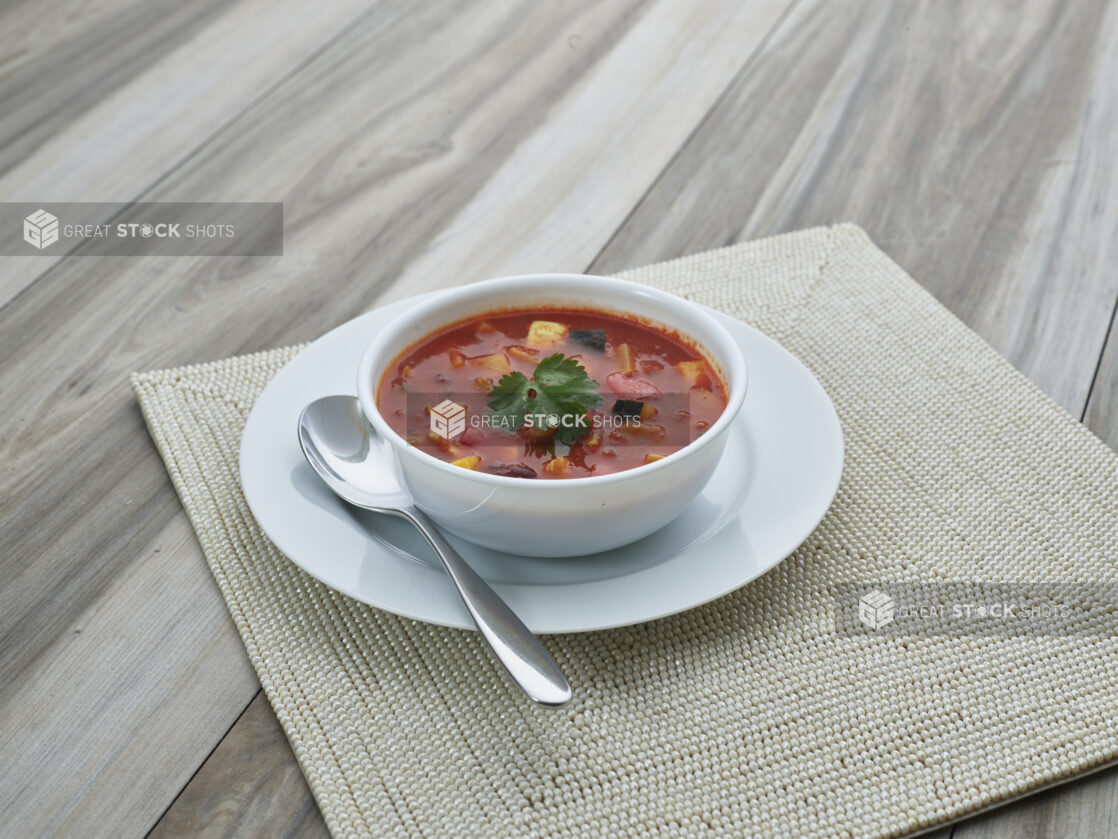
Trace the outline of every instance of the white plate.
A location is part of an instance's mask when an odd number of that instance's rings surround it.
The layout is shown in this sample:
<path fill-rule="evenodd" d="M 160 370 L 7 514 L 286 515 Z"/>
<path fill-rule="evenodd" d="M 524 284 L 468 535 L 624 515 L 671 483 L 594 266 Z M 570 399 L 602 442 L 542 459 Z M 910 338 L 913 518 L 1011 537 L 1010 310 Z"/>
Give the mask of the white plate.
<path fill-rule="evenodd" d="M 460 552 L 535 633 L 590 631 L 639 623 L 692 608 L 737 589 L 774 567 L 806 538 L 822 518 L 837 491 L 843 460 L 842 434 L 833 405 L 812 374 L 794 356 L 753 328 L 715 312 L 741 346 L 751 373 L 749 391 L 722 460 L 711 481 L 678 518 L 639 542 L 600 554 L 566 559 L 528 558 L 499 553 L 450 537 Z M 450 582 L 418 533 L 401 520 L 351 508 L 332 495 L 303 460 L 295 432 L 302 407 L 322 395 L 354 392 L 357 364 L 376 330 L 422 298 L 409 299 L 374 310 L 340 326 L 310 345 L 275 376 L 256 402 L 245 426 L 240 453 L 241 480 L 247 501 L 261 528 L 282 552 L 310 575 L 350 597 L 408 618 L 460 628 L 474 627 Z"/>

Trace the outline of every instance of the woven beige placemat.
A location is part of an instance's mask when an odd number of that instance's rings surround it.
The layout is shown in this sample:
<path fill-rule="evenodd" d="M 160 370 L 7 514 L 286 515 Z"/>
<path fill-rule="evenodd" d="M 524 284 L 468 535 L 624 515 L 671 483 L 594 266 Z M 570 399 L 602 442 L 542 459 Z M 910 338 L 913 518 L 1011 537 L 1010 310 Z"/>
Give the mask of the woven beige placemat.
<path fill-rule="evenodd" d="M 1028 382 L 881 253 L 858 227 L 842 225 L 770 238 L 640 269 L 624 274 L 736 315 L 782 342 L 813 370 L 836 403 L 846 440 L 846 470 L 834 505 L 815 533 L 778 568 L 741 590 L 689 613 L 626 629 L 549 638 L 547 644 L 578 690 L 575 702 L 559 712 L 537 709 L 510 688 L 473 633 L 427 626 L 356 603 L 320 585 L 279 554 L 255 525 L 239 487 L 237 463 L 241 429 L 257 394 L 297 348 L 135 376 L 132 386 L 263 685 L 333 834 L 338 837 L 895 836 L 954 818 L 1118 758 L 1118 638 L 1093 637 L 854 637 L 836 632 L 832 594 L 837 581 L 1068 579 L 1113 582 L 1118 578 L 1118 457 Z"/>

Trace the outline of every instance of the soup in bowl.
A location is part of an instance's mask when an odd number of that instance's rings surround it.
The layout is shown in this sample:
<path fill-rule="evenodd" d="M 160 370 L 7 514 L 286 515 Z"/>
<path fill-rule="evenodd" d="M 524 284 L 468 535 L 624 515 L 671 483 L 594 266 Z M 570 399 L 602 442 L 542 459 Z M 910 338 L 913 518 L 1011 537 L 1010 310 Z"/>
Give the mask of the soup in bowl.
<path fill-rule="evenodd" d="M 381 439 L 399 460 L 401 475 L 419 506 L 446 530 L 493 549 L 534 556 L 574 556 L 608 549 L 643 537 L 676 517 L 709 479 L 723 451 L 729 426 L 742 407 L 746 384 L 745 362 L 734 339 L 706 310 L 680 298 L 636 283 L 595 276 L 551 274 L 501 278 L 442 292 L 423 300 L 375 337 L 361 361 L 357 385 L 362 408 Z"/>

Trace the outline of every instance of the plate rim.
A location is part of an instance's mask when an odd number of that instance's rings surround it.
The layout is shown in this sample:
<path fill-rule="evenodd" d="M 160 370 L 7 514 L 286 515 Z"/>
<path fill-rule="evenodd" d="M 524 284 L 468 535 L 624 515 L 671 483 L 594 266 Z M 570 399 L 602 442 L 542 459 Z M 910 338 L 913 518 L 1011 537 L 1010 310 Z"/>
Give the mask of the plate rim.
<path fill-rule="evenodd" d="M 728 588 L 721 587 L 698 599 L 690 599 L 671 608 L 657 608 L 654 613 L 636 617 L 572 621 L 571 626 L 532 628 L 538 634 L 559 634 L 605 630 L 640 624 L 688 611 L 725 596 L 756 580 L 783 562 L 814 532 L 831 507 L 840 485 L 845 463 L 845 440 L 834 404 L 812 371 L 796 356 L 779 343 L 751 325 L 715 309 L 702 306 L 729 329 L 735 340 L 741 340 L 739 329 L 751 334 L 747 340 L 761 340 L 790 361 L 804 374 L 827 406 L 827 424 L 833 426 L 836 462 L 831 484 L 823 495 L 826 499 L 802 534 L 798 534 L 790 547 L 776 551 L 780 556 L 745 575 Z M 310 566 L 290 555 L 269 532 L 261 518 L 260 498 L 255 498 L 245 479 L 246 460 L 251 454 L 250 436 L 254 434 L 256 425 L 262 422 L 260 408 L 268 403 L 265 396 L 287 372 L 315 347 L 343 330 L 357 329 L 358 322 L 375 320 L 418 303 L 440 292 L 434 291 L 396 301 L 369 310 L 336 326 L 305 347 L 275 374 L 255 400 L 242 432 L 238 454 L 238 478 L 248 507 L 261 530 L 283 556 L 313 578 L 329 588 L 360 602 L 396 615 L 434 625 L 474 630 L 472 623 L 452 615 L 436 617 L 386 603 L 384 598 L 375 603 L 365 593 L 323 578 Z M 544 589 L 561 587 L 590 586 L 613 579 L 624 579 L 635 576 L 637 572 L 601 581 L 548 584 L 514 584 L 517 588 Z M 737 520 L 740 514 L 725 517 L 720 528 L 705 541 L 715 538 L 728 523 Z M 744 410 L 731 427 L 739 430 L 746 422 Z M 665 559 L 660 565 L 674 561 L 690 547 Z M 296 435 L 292 429 L 290 446 L 297 450 Z M 500 589 L 507 584 L 493 582 L 494 588 Z M 744 500 L 735 509 L 744 510 Z"/>

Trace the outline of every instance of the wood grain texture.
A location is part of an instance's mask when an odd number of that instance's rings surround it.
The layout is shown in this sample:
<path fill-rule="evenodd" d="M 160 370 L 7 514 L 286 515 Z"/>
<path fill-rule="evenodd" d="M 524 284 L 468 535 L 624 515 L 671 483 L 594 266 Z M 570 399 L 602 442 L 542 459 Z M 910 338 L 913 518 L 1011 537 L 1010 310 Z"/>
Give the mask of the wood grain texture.
<path fill-rule="evenodd" d="M 843 220 L 861 224 L 882 248 L 1052 397 L 1078 417 L 1082 409 L 1118 287 L 1118 172 L 1112 151 L 1118 143 L 1118 102 L 1113 95 L 1113 79 L 1118 77 L 1118 7 L 1102 2 L 857 2 L 804 2 L 798 6 L 594 266 L 603 272 L 786 230 Z"/>
<path fill-rule="evenodd" d="M 602 61 L 592 84 L 576 85 L 550 108 L 549 123 L 561 126 L 561 143 L 551 130 L 532 133 L 503 163 L 431 244 L 405 267 L 378 303 L 473 279 L 532 272 L 547 264 L 552 271 L 583 271 L 725 89 L 727 82 L 740 70 L 788 4 L 783 0 L 746 3 L 663 3 L 633 26 Z"/>
<path fill-rule="evenodd" d="M 1098 366 L 1087 405 L 1083 415 L 1083 421 L 1093 432 L 1113 448 L 1118 449 L 1118 306 L 1112 315 L 1108 338 Z"/>
<path fill-rule="evenodd" d="M 666 20 L 688 37 L 711 15 L 746 22 L 737 0 L 708 0 L 681 16 L 677 3 L 586 3 L 383 4 L 144 196 L 148 199 L 279 200 L 286 204 L 287 242 L 283 259 L 67 259 L 0 310 L 0 385 L 15 410 L 0 419 L 1 490 L 21 504 L 0 509 L 0 703 L 6 736 L 0 739 L 0 762 L 21 783 L 0 786 L 0 836 L 130 835 L 151 825 L 255 694 L 256 684 L 196 545 L 169 536 L 189 532 L 125 384 L 131 371 L 217 357 L 309 338 L 367 308 L 414 258 L 428 249 L 524 142 L 564 147 L 570 130 L 553 109 L 581 86 L 642 85 L 636 68 L 612 82 L 609 55 L 635 32 L 664 34 Z M 672 79 L 654 90 L 657 107 L 694 122 L 673 128 L 669 143 L 680 143 L 703 115 L 691 100 L 713 102 L 777 15 L 777 4 L 757 3 L 768 19 L 722 44 L 719 62 L 704 53 L 629 51 L 626 56 L 652 79 Z M 584 176 L 574 155 L 562 187 L 592 176 L 598 189 L 580 192 L 612 206 L 618 224 L 629 208 L 609 202 L 618 189 L 636 201 L 657 173 L 644 168 L 625 169 L 626 149 L 610 146 L 617 172 L 602 181 L 600 168 Z M 71 636 L 87 614 L 103 614 L 106 628 L 90 636 L 77 657 Z M 542 205 L 558 199 L 550 182 L 533 193 Z M 607 133 L 632 115 L 627 111 L 605 120 L 597 129 Z M 530 232 L 540 241 L 564 233 L 557 225 Z M 34 691 L 47 689 L 53 701 L 36 711 Z M 675 151 L 671 144 L 656 154 L 665 163 Z M 97 677 L 111 673 L 121 685 Z"/>
<path fill-rule="evenodd" d="M 1091 306 L 1114 291 L 1089 284 L 1108 279 L 1098 268 L 1107 257 L 1109 226 L 1104 216 L 1083 230 L 1084 207 L 1106 196 L 1108 165 L 1098 163 L 1112 125 L 1098 104 L 1100 73 L 1117 55 L 1110 46 L 1092 41 L 1094 21 L 1110 27 L 1109 18 L 1087 15 L 1045 40 L 1056 5 L 1034 8 L 1026 21 L 1014 21 L 1009 8 L 977 22 L 957 8 L 922 6 L 914 16 L 887 13 L 882 4 L 804 6 L 789 18 L 592 268 L 604 272 L 813 223 L 851 217 L 870 227 L 921 279 L 989 338 L 1027 350 L 1016 361 L 1027 368 L 1031 329 L 1039 330 L 1057 365 L 1026 370 L 1041 379 L 1046 372 L 1060 386 L 1064 369 L 1079 377 L 1063 398 L 1080 399 L 1098 336 L 1083 349 L 1063 347 L 1060 330 L 1068 311 L 1091 318 Z M 1078 156 L 1054 168 L 1044 156 L 1052 148 L 1017 148 L 1013 132 L 1040 118 L 1051 121 L 1043 141 L 1062 148 L 1071 136 L 1086 146 Z M 997 132 L 994 150 L 969 147 L 965 135 L 980 137 L 981 107 L 968 101 L 971 88 L 982 90 L 982 107 L 997 107 L 986 117 Z M 1059 253 L 1050 275 L 1017 275 L 1015 265 L 1032 266 L 1037 247 Z M 1074 216 L 1053 227 L 1052 203 L 1058 197 L 1074 210 Z M 1032 189 L 1035 201 L 1009 217 L 999 213 Z M 927 126 L 958 119 L 947 147 L 940 132 Z M 1070 102 L 1058 102 L 1069 79 L 1078 81 Z M 1028 85 L 1055 73 L 1049 88 L 1031 92 Z M 950 43 L 954 57 L 945 64 L 936 49 Z M 1045 66 L 1033 76 L 1027 68 L 1038 53 Z M 992 165 L 994 151 L 1004 146 L 1008 152 L 1001 165 Z M 1080 835 L 1089 835 L 1094 815 L 1085 813 Z M 1039 167 L 1040 182 L 1018 183 L 1029 178 L 1031 167 Z M 221 767 L 206 765 L 200 775 L 218 777 Z M 1052 226 L 1039 245 L 1032 231 Z M 977 278 L 954 273 L 964 269 L 982 272 Z M 867 147 L 861 155 L 849 151 L 863 141 Z M 1012 805 L 1004 824 L 1015 825 L 1013 811 Z M 912 167 L 927 152 L 930 163 Z M 999 823 L 995 815 L 985 817 L 987 826 Z M 930 834 L 946 839 L 951 829 Z M 930 87 L 923 97 L 910 94 Z"/>
<path fill-rule="evenodd" d="M 188 836 L 198 839 L 232 839 L 236 837 L 283 837 L 287 839 L 328 839 L 329 833 L 300 771 L 284 734 L 264 695 L 259 693 L 205 764 L 202 772 L 195 776 L 149 834 L 147 839 L 177 839 Z"/>
<path fill-rule="evenodd" d="M 295 0 L 251 0 L 190 2 L 109 0 L 77 6 L 65 0 L 48 0 L 44 3 L 22 2 L 0 10 L 0 190 L 2 201 L 116 202 L 133 200 L 322 48 L 370 7 L 372 0 L 339 0 L 325 4 L 309 4 Z M 58 256 L 0 258 L 0 306 L 57 263 Z M 207 200 L 206 192 L 199 192 L 192 200 Z"/>
<path fill-rule="evenodd" d="M 50 27 L 34 26 L 27 1 L 1 10 L 0 57 L 0 104 L 22 64 L 52 51 L 61 67 L 97 67 L 108 80 L 78 79 L 41 112 L 24 93 L 16 116 L 0 111 L 5 139 L 69 132 L 58 156 L 29 164 L 31 152 L 0 143 L 0 188 L 10 170 L 95 187 L 130 173 L 103 148 L 76 164 L 71 153 L 113 140 L 98 121 L 109 116 L 155 142 L 137 189 L 148 200 L 272 200 L 286 204 L 286 250 L 283 259 L 68 259 L 0 309 L 0 388 L 11 411 L 0 418 L 1 490 L 8 501 L 0 509 L 0 763 L 7 770 L 0 788 L 0 836 L 139 835 L 159 819 L 155 835 L 323 836 L 324 828 L 272 717 L 125 385 L 127 373 L 307 340 L 375 303 L 431 287 L 523 269 L 613 270 L 809 224 L 856 220 L 903 265 L 1062 404 L 1082 411 L 1118 290 L 1114 265 L 1116 9 L 1106 2 L 942 3 L 801 0 L 774 31 L 785 3 L 526 2 L 383 4 L 274 86 L 244 114 L 219 132 L 175 145 L 192 130 L 174 83 L 201 53 L 228 70 L 227 56 L 205 46 L 250 26 L 252 13 L 233 26 L 212 3 L 164 12 L 165 27 L 125 0 L 102 0 Z M 1118 810 L 1118 772 L 1091 778 L 1097 792 L 1076 799 L 1078 783 L 983 818 L 982 835 L 1106 835 Z M 1111 345 L 1095 379 L 1086 421 L 1118 440 L 1118 352 Z M 141 79 L 168 107 L 140 115 L 125 108 Z M 111 45 L 114 20 L 163 44 Z M 26 285 L 8 259 L 0 271 Z M 102 34 L 82 44 L 83 26 Z"/>
<path fill-rule="evenodd" d="M 24 178 L 35 178 L 33 158 L 41 146 L 65 133 L 72 123 L 140 75 L 170 49 L 189 41 L 220 17 L 220 2 L 178 3 L 165 1 L 103 0 L 78 6 L 66 0 L 23 1 L 5 4 L 0 10 L 0 178 L 21 169 Z M 61 183 L 48 183 L 53 193 L 42 198 L 64 200 Z M 76 177 L 92 175 L 75 162 L 72 167 Z M 41 196 L 25 196 L 29 201 Z"/>
<path fill-rule="evenodd" d="M 1092 390 L 1092 379 L 1118 294 L 1118 172 L 1112 151 L 1118 143 L 1118 103 L 1111 85 L 1118 72 L 1118 8 L 1102 2 L 1081 4 L 803 3 L 799 4 L 593 266 L 600 273 L 764 235 L 842 219 L 856 222 L 928 289 L 1074 415 L 1080 416 L 1091 390 L 1086 422 L 1118 448 L 1118 353 L 1114 333 Z M 1118 810 L 1118 771 L 1091 777 L 1089 793 L 1068 785 L 957 827 L 955 837 L 1116 836 L 1113 821 Z"/>
<path fill-rule="evenodd" d="M 129 558 L 110 578 L 96 582 L 103 587 L 100 597 L 75 596 L 65 629 L 52 637 L 50 647 L 17 675 L 2 680 L 0 763 L 4 767 L 0 789 L 0 837 L 141 835 L 166 806 L 167 793 L 181 789 L 218 738 L 228 729 L 259 685 L 216 587 L 195 563 L 181 561 L 197 551 L 194 533 L 171 497 L 159 490 L 151 504 L 140 501 L 145 482 L 134 472 L 124 477 L 125 492 L 115 494 L 115 501 L 144 519 L 142 525 L 107 549 Z M 98 561 L 98 545 L 85 547 L 89 561 Z M 49 554 L 43 558 L 61 572 L 62 563 Z M 77 530 L 92 523 L 83 516 L 73 525 Z M 56 603 L 43 603 L 43 609 L 59 608 Z"/>
<path fill-rule="evenodd" d="M 1066 785 L 1061 786 L 959 824 L 955 828 L 952 839 L 1053 839 L 1064 837 L 1118 837 L 1118 770 L 1110 769 Z"/>

